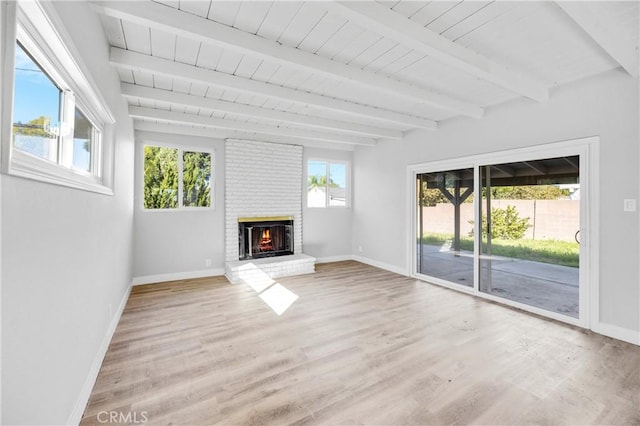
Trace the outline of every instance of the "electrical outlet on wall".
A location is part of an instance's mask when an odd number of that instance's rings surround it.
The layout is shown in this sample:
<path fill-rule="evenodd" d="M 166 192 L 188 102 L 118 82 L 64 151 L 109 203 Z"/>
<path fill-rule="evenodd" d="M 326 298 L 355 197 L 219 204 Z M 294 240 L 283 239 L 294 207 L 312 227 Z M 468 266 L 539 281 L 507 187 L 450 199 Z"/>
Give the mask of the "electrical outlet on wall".
<path fill-rule="evenodd" d="M 636 199 L 624 199 L 623 204 L 623 211 L 628 212 L 635 212 L 636 210 Z"/>
<path fill-rule="evenodd" d="M 360 244 L 358 247 L 358 252 L 362 253 L 363 252 L 363 248 Z"/>
<path fill-rule="evenodd" d="M 210 268 L 212 264 L 212 263 L 211 259 L 207 259 L 209 258 L 205 259 L 205 267 L 206 267 Z"/>

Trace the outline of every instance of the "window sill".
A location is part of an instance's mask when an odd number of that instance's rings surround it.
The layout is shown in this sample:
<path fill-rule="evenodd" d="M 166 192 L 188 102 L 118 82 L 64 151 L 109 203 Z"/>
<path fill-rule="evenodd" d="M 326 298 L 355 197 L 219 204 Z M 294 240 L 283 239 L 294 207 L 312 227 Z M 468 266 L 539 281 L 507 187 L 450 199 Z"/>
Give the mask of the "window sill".
<path fill-rule="evenodd" d="M 210 212 L 215 211 L 215 208 L 212 206 L 208 207 L 194 207 L 158 208 L 152 209 L 154 208 L 147 208 L 141 207 L 140 210 L 145 213 L 155 214 L 156 213 L 164 213 L 187 212 Z"/>
<path fill-rule="evenodd" d="M 103 184 L 101 180 L 92 175 L 71 169 L 37 158 L 14 149 L 11 153 L 11 159 L 6 173 L 13 176 L 30 179 L 46 183 L 112 196 L 113 190 Z"/>

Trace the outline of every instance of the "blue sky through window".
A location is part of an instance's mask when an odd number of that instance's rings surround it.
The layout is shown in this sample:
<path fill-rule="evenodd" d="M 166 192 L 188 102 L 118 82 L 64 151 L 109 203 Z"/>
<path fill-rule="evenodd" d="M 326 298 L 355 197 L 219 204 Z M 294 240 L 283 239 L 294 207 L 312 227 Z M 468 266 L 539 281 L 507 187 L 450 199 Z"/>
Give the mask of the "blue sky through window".
<path fill-rule="evenodd" d="M 19 122 L 26 123 L 41 116 L 45 116 L 49 117 L 53 123 L 57 123 L 59 119 L 60 90 L 49 78 L 43 71 L 25 52 L 20 45 L 16 45 L 15 68 L 15 86 L 13 116 L 13 122 Z"/>
<path fill-rule="evenodd" d="M 344 188 L 346 187 L 346 165 L 339 163 L 331 163 L 331 175 L 330 177 L 339 187 Z M 327 175 L 327 162 L 321 161 L 308 161 L 308 176 L 317 176 L 319 177 Z"/>
<path fill-rule="evenodd" d="M 61 91 L 38 65 L 25 51 L 20 45 L 16 43 L 15 58 L 15 71 L 13 117 L 13 122 L 25 124 L 42 116 L 48 117 L 50 125 L 59 126 L 60 117 L 59 117 L 61 97 Z M 90 171 L 90 153 L 86 148 L 90 148 L 90 139 L 82 138 L 74 138 L 73 149 L 73 167 L 81 170 Z M 35 155 L 45 158 L 50 157 L 46 152 L 48 143 L 39 143 L 32 141 L 27 145 L 21 143 L 20 148 Z M 76 119 L 87 119 L 83 116 L 79 117 L 76 111 Z"/>

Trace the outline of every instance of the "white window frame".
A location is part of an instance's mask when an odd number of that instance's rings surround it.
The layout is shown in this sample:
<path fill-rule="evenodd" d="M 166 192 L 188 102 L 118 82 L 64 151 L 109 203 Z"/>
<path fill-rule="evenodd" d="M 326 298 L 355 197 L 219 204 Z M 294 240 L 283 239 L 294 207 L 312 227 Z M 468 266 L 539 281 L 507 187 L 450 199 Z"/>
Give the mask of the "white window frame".
<path fill-rule="evenodd" d="M 599 175 L 598 150 L 599 136 L 577 139 L 454 159 L 409 165 L 407 169 L 407 182 L 409 186 L 407 206 L 407 275 L 445 287 L 510 306 L 573 325 L 593 329 L 599 317 L 599 273 L 598 269 L 599 225 L 599 217 L 598 213 L 599 195 L 598 179 Z M 479 290 L 479 239 L 474 246 L 474 287 L 470 288 L 442 279 L 417 273 L 416 220 L 417 215 L 415 204 L 417 197 L 415 180 L 418 174 L 435 171 L 474 168 L 474 194 L 480 193 L 479 166 L 511 162 L 560 157 L 580 154 L 580 179 L 581 187 L 580 210 L 580 233 L 581 239 L 579 281 L 579 318 L 574 318 L 525 304 L 494 296 Z M 480 235 L 480 221 L 475 219 L 474 235 Z M 479 211 L 480 197 L 474 197 L 474 213 Z"/>
<path fill-rule="evenodd" d="M 187 211 L 206 211 L 215 209 L 215 178 L 214 174 L 215 154 L 215 150 L 199 147 L 185 146 L 163 142 L 149 141 L 140 142 L 140 164 L 141 162 L 140 173 L 140 201 L 139 205 L 141 210 L 145 212 L 164 212 Z M 147 146 L 159 147 L 163 148 L 174 149 L 178 151 L 177 165 L 178 169 L 178 206 L 174 208 L 146 208 L 144 205 L 144 189 L 145 185 L 144 178 L 145 161 L 144 148 Z M 211 156 L 210 169 L 210 204 L 208 207 L 188 206 L 185 207 L 183 198 L 184 194 L 183 181 L 183 152 L 191 152 L 206 153 Z"/>
<path fill-rule="evenodd" d="M 2 2 L 3 35 L 1 63 L 3 73 L 2 86 L 1 131 L 2 172 L 11 175 L 113 196 L 113 127 L 115 120 L 80 58 L 53 7 L 50 1 L 20 1 L 14 2 Z M 61 102 L 61 127 L 69 130 L 58 138 L 58 150 L 57 163 L 30 154 L 14 147 L 12 142 L 15 52 L 17 41 L 62 91 Z M 76 107 L 89 120 L 94 129 L 91 150 L 91 165 L 89 171 L 73 168 L 73 124 Z"/>
<path fill-rule="evenodd" d="M 351 172 L 351 168 L 350 161 L 346 160 L 337 160 L 322 158 L 307 158 L 305 166 L 305 178 L 304 182 L 305 192 L 305 207 L 311 209 L 341 209 L 350 208 L 351 204 L 351 180 L 350 176 Z M 322 162 L 326 163 L 326 175 L 327 179 L 325 195 L 325 206 L 308 206 L 308 190 L 307 188 L 309 176 L 309 162 Z M 345 205 L 343 206 L 330 205 L 330 193 L 329 188 L 331 164 L 339 164 L 345 166 Z"/>

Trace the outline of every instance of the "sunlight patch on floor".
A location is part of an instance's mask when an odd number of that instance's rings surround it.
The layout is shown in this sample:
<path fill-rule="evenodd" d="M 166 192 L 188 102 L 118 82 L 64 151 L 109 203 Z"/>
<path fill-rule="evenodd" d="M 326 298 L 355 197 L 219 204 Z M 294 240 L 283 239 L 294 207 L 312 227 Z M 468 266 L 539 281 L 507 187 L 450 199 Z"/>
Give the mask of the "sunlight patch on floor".
<path fill-rule="evenodd" d="M 300 297 L 288 289 L 281 284 L 276 282 L 252 262 L 243 266 L 243 282 L 250 286 L 258 295 L 262 301 L 268 305 L 277 315 L 281 315 Z"/>
<path fill-rule="evenodd" d="M 276 283 L 266 290 L 259 294 L 259 296 L 277 315 L 281 315 L 298 299 L 297 295 L 278 283 Z"/>

